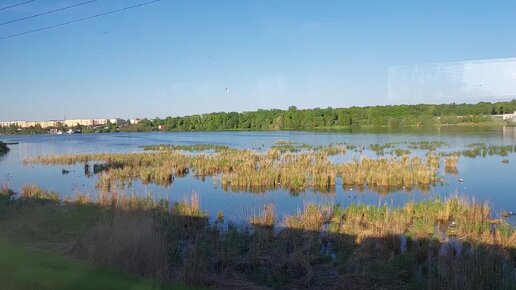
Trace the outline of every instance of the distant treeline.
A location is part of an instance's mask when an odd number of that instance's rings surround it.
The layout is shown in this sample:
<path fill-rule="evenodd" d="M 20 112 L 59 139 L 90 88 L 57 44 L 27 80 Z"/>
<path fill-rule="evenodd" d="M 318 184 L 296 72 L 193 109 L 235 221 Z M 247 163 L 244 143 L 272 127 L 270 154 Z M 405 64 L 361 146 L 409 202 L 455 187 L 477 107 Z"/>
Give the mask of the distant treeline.
<path fill-rule="evenodd" d="M 199 131 L 222 130 L 303 130 L 333 128 L 374 127 L 386 126 L 390 127 L 448 125 L 475 123 L 477 124 L 493 122 L 492 115 L 516 112 L 516 99 L 509 102 L 499 102 L 495 103 L 485 102 L 474 104 L 452 104 L 430 105 L 431 104 L 379 106 L 366 107 L 298 109 L 293 106 L 286 110 L 273 109 L 269 110 L 259 110 L 251 112 L 224 112 L 185 116 L 150 119 L 144 119 L 138 124 L 123 128 L 124 131 L 144 131 L 157 130 L 161 124 L 163 131 Z"/>
<path fill-rule="evenodd" d="M 85 133 L 97 132 L 101 133 L 123 131 L 129 132 L 164 131 L 202 131 L 225 130 L 305 130 L 373 127 L 435 126 L 444 125 L 473 124 L 490 124 L 494 123 L 503 124 L 502 121 L 493 120 L 492 115 L 511 113 L 516 112 L 516 99 L 509 102 L 482 102 L 475 104 L 445 104 L 435 105 L 431 104 L 375 106 L 365 107 L 298 109 L 293 105 L 287 110 L 272 109 L 247 112 L 221 112 L 186 116 L 149 119 L 143 119 L 137 124 L 118 127 L 114 125 L 96 130 L 82 126 L 78 129 Z M 49 131 L 40 127 L 21 128 L 15 127 L 0 128 L 0 134 L 35 134 L 45 133 Z"/>

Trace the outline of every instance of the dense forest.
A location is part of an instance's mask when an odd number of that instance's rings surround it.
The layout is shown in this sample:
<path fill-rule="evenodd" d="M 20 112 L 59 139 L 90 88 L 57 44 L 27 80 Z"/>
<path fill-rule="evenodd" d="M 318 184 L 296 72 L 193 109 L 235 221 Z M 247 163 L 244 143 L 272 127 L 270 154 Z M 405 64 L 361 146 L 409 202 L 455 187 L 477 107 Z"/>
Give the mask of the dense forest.
<path fill-rule="evenodd" d="M 98 129 L 82 127 L 73 129 L 80 129 L 85 133 L 96 132 L 100 133 L 121 131 L 134 132 L 154 131 L 158 130 L 167 131 L 201 131 L 224 130 L 305 130 L 373 127 L 434 126 L 468 124 L 503 124 L 503 122 L 495 120 L 491 116 L 499 114 L 512 113 L 516 111 L 516 99 L 509 102 L 482 102 L 475 104 L 430 104 L 373 106 L 367 107 L 298 109 L 293 105 L 287 110 L 272 109 L 247 112 L 219 112 L 197 115 L 149 119 L 142 119 L 139 124 L 116 127 L 118 126 L 111 125 Z M 0 134 L 32 134 L 47 133 L 48 130 L 37 127 L 26 128 L 9 127 L 0 129 Z"/>
<path fill-rule="evenodd" d="M 293 106 L 286 110 L 273 109 L 239 113 L 235 112 L 224 113 L 224 112 L 185 116 L 150 119 L 144 119 L 138 125 L 122 128 L 126 131 L 142 131 L 155 130 L 161 125 L 164 131 L 199 131 L 222 130 L 306 130 L 332 128 L 365 127 L 381 127 L 422 126 L 489 123 L 493 121 L 492 115 L 516 112 L 516 99 L 509 102 L 499 102 L 495 103 L 483 102 L 475 104 L 449 104 L 433 105 L 429 104 L 409 105 L 376 106 L 368 107 L 298 109 Z"/>

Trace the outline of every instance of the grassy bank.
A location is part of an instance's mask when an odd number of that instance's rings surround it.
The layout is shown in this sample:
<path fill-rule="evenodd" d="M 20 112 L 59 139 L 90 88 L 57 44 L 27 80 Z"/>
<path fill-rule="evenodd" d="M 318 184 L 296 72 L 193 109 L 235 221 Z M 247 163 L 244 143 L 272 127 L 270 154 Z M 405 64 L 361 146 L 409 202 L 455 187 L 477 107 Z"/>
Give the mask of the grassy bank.
<path fill-rule="evenodd" d="M 39 250 L 10 241 L 0 239 L 0 288 L 7 290 L 32 289 L 50 290 L 69 289 L 137 289 L 142 290 L 149 289 L 189 289 L 185 286 L 163 286 L 151 281 L 146 281 L 120 273 L 120 272 L 92 266 L 82 261 L 59 254 Z"/>
<path fill-rule="evenodd" d="M 260 287 L 336 289 L 513 289 L 516 284 L 516 231 L 506 221 L 497 218 L 487 205 L 459 198 L 412 203 L 400 208 L 354 205 L 344 208 L 334 204 L 307 204 L 296 214 L 277 218 L 273 205 L 264 205 L 263 211 L 250 216 L 249 224 L 238 225 L 224 220 L 222 212 L 214 224 L 208 221 L 197 196 L 170 205 L 167 201 L 131 196 L 111 195 L 92 200 L 79 196 L 64 202 L 57 202 L 46 198 L 45 190 L 40 189 L 41 194 L 24 195 L 12 200 L 4 187 L 0 207 L 0 229 L 8 240 L 28 243 L 33 248 L 71 256 L 97 266 L 111 268 L 133 276 L 166 283 L 181 282 L 189 285 L 225 289 L 256 289 Z"/>

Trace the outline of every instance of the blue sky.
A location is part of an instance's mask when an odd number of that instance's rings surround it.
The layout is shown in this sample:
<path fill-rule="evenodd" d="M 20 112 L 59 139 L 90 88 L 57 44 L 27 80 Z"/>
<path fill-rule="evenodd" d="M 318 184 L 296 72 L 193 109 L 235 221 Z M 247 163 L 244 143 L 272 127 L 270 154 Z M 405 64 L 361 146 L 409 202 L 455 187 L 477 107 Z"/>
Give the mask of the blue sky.
<path fill-rule="evenodd" d="M 160 117 L 220 111 L 240 111 L 297 106 L 301 108 L 358 106 L 397 103 L 388 98 L 387 79 L 390 66 L 482 59 L 515 57 L 516 1 L 325 1 L 277 0 L 273 1 L 207 0 L 163 0 L 151 5 L 54 29 L 0 41 L 0 120 L 47 119 L 100 117 Z M 141 2 L 146 0 L 99 0 L 88 5 L 8 25 L 0 25 L 0 37 L 95 14 Z M 82 2 L 86 0 L 38 0 L 28 4 L 0 11 L 0 22 L 6 21 Z M 23 1 L 17 0 L 2 0 L 0 7 Z M 412 102 L 435 102 L 432 96 Z"/>

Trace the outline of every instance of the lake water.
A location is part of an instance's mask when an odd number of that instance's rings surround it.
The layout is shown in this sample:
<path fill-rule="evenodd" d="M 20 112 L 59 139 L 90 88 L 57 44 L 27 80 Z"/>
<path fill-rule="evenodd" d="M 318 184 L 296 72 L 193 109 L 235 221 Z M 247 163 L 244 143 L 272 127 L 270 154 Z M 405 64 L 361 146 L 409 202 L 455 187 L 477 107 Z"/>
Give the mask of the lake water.
<path fill-rule="evenodd" d="M 363 146 L 393 142 L 418 141 L 442 141 L 449 144 L 439 150 L 450 152 L 463 149 L 467 145 L 473 143 L 484 143 L 492 145 L 516 145 L 516 128 L 511 127 L 503 128 L 446 128 L 425 130 L 415 129 L 400 131 L 379 130 L 367 132 L 295 132 L 291 131 L 267 132 L 189 132 L 167 133 L 130 133 L 20 136 L 0 136 L 0 141 L 20 142 L 16 145 L 10 145 L 11 151 L 7 154 L 0 157 L 0 183 L 7 183 L 12 189 L 19 191 L 24 185 L 35 184 L 47 189 L 59 192 L 63 196 L 71 195 L 79 192 L 95 196 L 97 192 L 95 185 L 98 177 L 85 177 L 83 165 L 71 166 L 27 166 L 22 163 L 27 158 L 44 155 L 78 153 L 115 152 L 138 152 L 143 150 L 138 146 L 156 144 L 220 144 L 238 148 L 252 148 L 261 147 L 263 151 L 279 140 L 284 140 L 313 145 L 326 145 L 342 142 Z M 460 157 L 457 175 L 445 174 L 443 167 L 440 172 L 445 178 L 445 182 L 434 186 L 424 193 L 419 190 L 408 191 L 400 190 L 384 194 L 379 194 L 366 188 L 363 192 L 346 189 L 341 184 L 337 184 L 335 193 L 325 193 L 309 191 L 295 195 L 280 189 L 261 193 L 224 191 L 212 178 L 198 179 L 188 175 L 182 178 L 176 178 L 170 186 L 166 187 L 150 184 L 144 185 L 136 181 L 131 188 L 124 189 L 125 193 L 150 194 L 158 198 L 168 198 L 171 202 L 181 200 L 194 192 L 199 194 L 201 205 L 212 217 L 216 216 L 218 211 L 223 211 L 227 219 L 238 221 L 246 220 L 249 215 L 260 210 L 263 205 L 271 202 L 275 204 L 278 216 L 295 213 L 307 202 L 333 202 L 345 206 L 351 203 L 386 204 L 397 206 L 412 200 L 416 201 L 456 195 L 473 197 L 477 200 L 490 203 L 497 213 L 502 210 L 516 211 L 516 160 L 513 153 L 505 157 L 495 156 L 472 158 Z M 335 157 L 336 162 L 349 159 L 362 153 L 351 151 L 344 156 Z M 63 169 L 69 170 L 70 174 L 62 174 Z M 375 157 L 374 152 L 363 153 Z M 502 163 L 503 159 L 508 159 L 509 163 Z M 423 153 L 416 150 L 413 154 Z M 461 177 L 465 182 L 458 182 Z M 515 222 L 513 217 L 511 223 Z"/>

